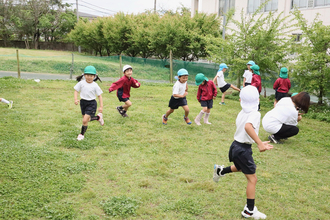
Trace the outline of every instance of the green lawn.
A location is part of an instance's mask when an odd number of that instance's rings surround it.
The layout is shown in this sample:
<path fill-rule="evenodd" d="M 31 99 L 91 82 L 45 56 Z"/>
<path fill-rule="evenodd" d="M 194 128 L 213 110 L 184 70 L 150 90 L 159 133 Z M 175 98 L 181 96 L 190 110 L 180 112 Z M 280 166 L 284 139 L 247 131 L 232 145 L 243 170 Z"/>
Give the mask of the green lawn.
<path fill-rule="evenodd" d="M 99 83 L 103 91 L 105 126 L 100 126 L 98 122 L 90 122 L 84 141 L 75 141 L 82 124 L 79 106 L 74 105 L 73 92 L 74 81 L 44 81 L 38 82 L 6 77 L 0 79 L 0 97 L 15 101 L 13 109 L 8 110 L 5 104 L 0 103 L 0 150 L 0 219 L 114 219 L 155 219 L 241 219 L 240 213 L 246 202 L 245 194 L 246 180 L 242 173 L 228 174 L 217 183 L 212 182 L 213 164 L 230 165 L 227 154 L 235 131 L 235 120 L 240 108 L 237 93 L 227 96 L 225 107 L 218 105 L 220 98 L 215 101 L 210 118 L 211 125 L 186 125 L 183 119 L 183 112 L 181 108 L 171 115 L 167 126 L 161 124 L 161 116 L 165 113 L 172 90 L 172 85 L 143 83 L 140 89 L 131 89 L 131 100 L 133 105 L 128 112 L 129 118 L 122 118 L 115 109 L 119 104 L 115 93 L 107 93 L 111 82 Z M 257 208 L 266 214 L 268 219 L 329 219 L 330 213 L 329 201 L 330 193 L 330 139 L 329 134 L 330 124 L 312 119 L 304 118 L 299 124 L 300 132 L 297 136 L 289 139 L 283 145 L 275 145 L 273 150 L 261 153 L 253 146 L 258 178 L 256 201 Z M 197 86 L 189 86 L 188 100 L 191 120 L 198 114 L 201 108 L 196 99 Z M 261 99 L 262 116 L 272 107 L 272 100 Z M 261 127 L 259 135 L 263 140 L 267 140 L 267 134 Z"/>

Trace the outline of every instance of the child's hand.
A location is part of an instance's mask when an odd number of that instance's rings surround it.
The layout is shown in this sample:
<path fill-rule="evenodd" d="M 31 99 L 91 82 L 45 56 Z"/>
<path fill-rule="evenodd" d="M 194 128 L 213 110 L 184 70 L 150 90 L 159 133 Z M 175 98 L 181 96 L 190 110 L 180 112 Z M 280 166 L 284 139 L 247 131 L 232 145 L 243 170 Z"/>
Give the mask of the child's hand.
<path fill-rule="evenodd" d="M 75 105 L 78 105 L 79 101 L 80 100 L 75 100 Z"/>
<path fill-rule="evenodd" d="M 103 112 L 103 107 L 99 107 L 98 111 L 101 113 Z"/>
<path fill-rule="evenodd" d="M 261 152 L 265 152 L 263 151 L 269 150 L 273 148 L 273 147 L 274 146 L 269 144 L 270 141 L 264 141 L 266 142 L 262 142 L 262 145 L 258 145 L 259 151 Z"/>
<path fill-rule="evenodd" d="M 213 97 L 214 101 L 216 98 L 217 97 Z"/>
<path fill-rule="evenodd" d="M 183 96 L 184 97 L 186 97 L 188 94 L 188 92 L 185 92 Z"/>
<path fill-rule="evenodd" d="M 139 83 L 134 84 L 138 87 L 139 85 Z"/>

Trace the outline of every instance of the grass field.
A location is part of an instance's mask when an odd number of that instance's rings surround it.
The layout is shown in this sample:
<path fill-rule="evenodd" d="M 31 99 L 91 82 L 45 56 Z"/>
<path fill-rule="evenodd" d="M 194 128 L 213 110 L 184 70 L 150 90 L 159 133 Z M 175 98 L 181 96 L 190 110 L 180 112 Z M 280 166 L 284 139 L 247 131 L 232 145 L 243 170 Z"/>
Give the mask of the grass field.
<path fill-rule="evenodd" d="M 140 89 L 132 89 L 131 94 L 133 105 L 128 112 L 130 118 L 122 118 L 114 108 L 119 105 L 115 93 L 106 93 L 112 82 L 99 83 L 103 91 L 105 126 L 100 126 L 98 122 L 90 122 L 84 141 L 75 141 L 82 124 L 79 106 L 74 105 L 73 92 L 74 81 L 44 81 L 38 82 L 6 77 L 0 79 L 0 96 L 14 101 L 14 107 L 9 111 L 4 103 L 0 103 L 0 150 L 0 219 L 170 219 L 241 219 L 240 214 L 246 202 L 245 193 L 246 181 L 244 175 L 240 173 L 226 175 L 217 184 L 212 181 L 213 164 L 230 165 L 227 154 L 235 131 L 235 120 L 240 108 L 237 93 L 227 96 L 225 107 L 218 105 L 220 98 L 216 100 L 210 116 L 211 125 L 186 125 L 183 120 L 183 110 L 179 109 L 171 115 L 167 126 L 162 125 L 161 116 L 166 112 L 173 85 L 143 83 Z M 266 214 L 268 219 L 329 219 L 330 213 L 329 201 L 330 195 L 330 151 L 329 123 L 305 118 L 299 123 L 300 132 L 297 136 L 287 140 L 281 145 L 275 145 L 273 150 L 261 153 L 253 146 L 258 178 L 256 201 L 257 208 Z M 201 109 L 196 99 L 197 86 L 190 86 L 187 99 L 190 110 L 190 118 L 193 119 Z M 262 116 L 272 107 L 272 100 L 261 99 Z M 267 139 L 267 133 L 261 127 L 259 135 L 263 141 Z"/>

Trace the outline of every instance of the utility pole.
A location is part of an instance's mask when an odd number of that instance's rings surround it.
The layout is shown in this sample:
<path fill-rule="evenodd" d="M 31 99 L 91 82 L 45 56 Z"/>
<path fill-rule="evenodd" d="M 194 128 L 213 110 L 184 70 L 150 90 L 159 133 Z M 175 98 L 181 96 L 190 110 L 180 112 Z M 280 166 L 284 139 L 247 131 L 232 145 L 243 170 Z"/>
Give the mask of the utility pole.
<path fill-rule="evenodd" d="M 77 20 L 77 24 L 79 22 L 79 18 L 78 5 L 78 0 L 76 0 L 76 12 Z M 78 52 L 81 53 L 81 48 L 82 47 L 78 46 Z"/>
<path fill-rule="evenodd" d="M 156 13 L 156 0 L 154 0 L 154 13 Z"/>

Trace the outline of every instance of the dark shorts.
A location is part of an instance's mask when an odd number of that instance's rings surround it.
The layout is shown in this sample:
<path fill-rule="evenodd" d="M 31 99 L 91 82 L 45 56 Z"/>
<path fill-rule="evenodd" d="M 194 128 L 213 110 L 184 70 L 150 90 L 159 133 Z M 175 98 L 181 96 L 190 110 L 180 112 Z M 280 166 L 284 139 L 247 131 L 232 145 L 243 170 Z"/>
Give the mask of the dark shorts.
<path fill-rule="evenodd" d="M 186 97 L 182 98 L 175 99 L 172 95 L 171 98 L 172 99 L 170 99 L 168 107 L 170 107 L 172 109 L 178 109 L 178 107 L 182 106 L 186 106 L 187 104 L 187 102 Z"/>
<path fill-rule="evenodd" d="M 226 85 L 220 88 L 221 92 L 223 93 L 227 91 L 231 86 L 231 84 L 227 83 Z"/>
<path fill-rule="evenodd" d="M 249 83 L 245 82 L 245 86 L 251 85 L 251 83 Z"/>
<path fill-rule="evenodd" d="M 86 115 L 85 114 L 92 116 L 91 117 L 95 116 L 96 111 L 97 107 L 97 103 L 96 100 L 89 100 L 91 101 L 82 99 L 80 101 L 80 106 L 82 115 Z"/>
<path fill-rule="evenodd" d="M 125 98 L 121 97 L 123 96 L 123 88 L 121 88 L 117 90 L 117 96 L 120 102 L 125 102 L 129 100 L 129 98 Z"/>
<path fill-rule="evenodd" d="M 285 97 L 288 97 L 288 93 L 283 93 L 276 91 L 275 94 L 275 98 L 278 102 L 281 98 Z"/>
<path fill-rule="evenodd" d="M 201 106 L 203 107 L 207 107 L 209 109 L 213 108 L 213 99 L 210 100 L 200 101 Z"/>
<path fill-rule="evenodd" d="M 229 161 L 234 163 L 235 167 L 239 170 L 243 172 L 245 174 L 255 174 L 256 170 L 256 166 L 253 159 L 252 154 L 252 149 L 250 144 L 246 144 L 235 141 L 234 141 L 231 146 L 229 152 Z"/>

